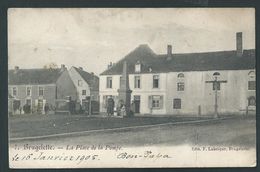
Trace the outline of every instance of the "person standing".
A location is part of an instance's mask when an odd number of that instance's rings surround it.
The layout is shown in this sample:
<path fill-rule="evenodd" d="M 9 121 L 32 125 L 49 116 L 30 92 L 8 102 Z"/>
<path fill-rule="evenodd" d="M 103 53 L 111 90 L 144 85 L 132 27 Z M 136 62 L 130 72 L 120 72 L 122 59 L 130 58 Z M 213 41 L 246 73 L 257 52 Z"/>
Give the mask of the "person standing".
<path fill-rule="evenodd" d="M 108 116 L 112 116 L 114 112 L 114 101 L 112 97 L 113 96 L 110 96 L 107 101 L 107 112 Z"/>
<path fill-rule="evenodd" d="M 44 107 L 45 114 L 48 115 L 49 110 L 49 106 L 47 102 Z"/>

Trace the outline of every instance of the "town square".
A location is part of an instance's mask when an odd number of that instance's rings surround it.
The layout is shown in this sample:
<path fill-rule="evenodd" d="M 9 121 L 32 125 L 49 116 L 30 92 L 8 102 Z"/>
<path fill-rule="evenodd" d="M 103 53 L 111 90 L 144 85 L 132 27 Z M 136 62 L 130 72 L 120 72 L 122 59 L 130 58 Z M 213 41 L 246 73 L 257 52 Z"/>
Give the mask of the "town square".
<path fill-rule="evenodd" d="M 51 167 L 99 167 L 101 161 L 105 167 L 129 167 L 129 163 L 136 167 L 206 167 L 255 166 L 256 142 L 256 63 L 254 17 L 254 9 L 162 9 L 98 9 L 9 9 L 8 84 L 8 99 L 9 153 L 12 167 L 36 167 L 45 168 L 51 161 Z M 246 23 L 242 24 L 238 14 Z M 28 31 L 28 27 L 35 29 Z"/>

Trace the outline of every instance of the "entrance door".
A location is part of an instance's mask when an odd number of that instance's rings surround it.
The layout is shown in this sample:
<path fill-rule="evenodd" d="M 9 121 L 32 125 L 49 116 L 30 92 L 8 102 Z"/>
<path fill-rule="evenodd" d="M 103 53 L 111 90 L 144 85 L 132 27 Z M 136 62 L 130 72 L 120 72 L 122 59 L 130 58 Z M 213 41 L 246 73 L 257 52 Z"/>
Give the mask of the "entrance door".
<path fill-rule="evenodd" d="M 21 107 L 21 101 L 19 100 L 14 100 L 13 103 L 13 110 L 15 114 L 21 114 L 21 110 L 20 105 Z"/>
<path fill-rule="evenodd" d="M 134 96 L 135 109 L 135 113 L 140 113 L 140 96 L 138 95 L 139 96 Z"/>
<path fill-rule="evenodd" d="M 31 104 L 31 99 L 26 99 L 26 104 L 24 106 L 24 110 L 23 108 L 24 112 L 24 113 L 29 114 L 27 113 L 31 113 L 31 106 L 32 102 Z"/>

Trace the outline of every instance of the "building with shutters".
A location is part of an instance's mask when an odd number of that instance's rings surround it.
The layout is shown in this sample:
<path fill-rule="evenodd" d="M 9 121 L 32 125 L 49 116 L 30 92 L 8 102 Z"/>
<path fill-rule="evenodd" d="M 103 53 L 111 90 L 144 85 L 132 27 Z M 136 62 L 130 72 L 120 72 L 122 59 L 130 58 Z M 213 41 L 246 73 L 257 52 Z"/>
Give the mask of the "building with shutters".
<path fill-rule="evenodd" d="M 19 66 L 14 69 L 9 70 L 8 75 L 8 90 L 9 94 L 8 98 L 9 102 L 9 112 L 12 112 L 14 114 L 21 114 L 25 113 L 23 110 L 24 105 L 29 105 L 29 109 L 30 113 L 37 113 L 44 114 L 44 107 L 47 103 L 50 108 L 55 107 L 56 100 L 66 100 L 68 97 L 75 101 L 77 94 L 76 89 L 71 79 L 68 71 L 66 67 L 62 64 L 61 68 L 53 69 L 52 68 L 48 69 L 19 69 Z"/>
<path fill-rule="evenodd" d="M 147 45 L 140 45 L 115 64 L 110 64 L 107 70 L 100 74 L 99 95 L 100 93 L 100 112 L 106 112 L 106 101 L 109 96 L 113 97 L 116 104 L 118 101 L 118 91 L 120 84 L 120 78 L 122 73 L 123 63 L 125 60 L 128 65 L 129 81 L 130 89 L 132 90 L 131 99 L 135 104 L 135 113 L 146 114 L 161 114 L 184 115 L 209 115 L 214 113 L 217 98 L 217 103 L 218 113 L 223 114 L 227 114 L 231 113 L 238 114 L 244 113 L 248 110 L 255 113 L 255 91 L 256 87 L 255 80 L 255 49 L 243 49 L 242 42 L 242 32 L 236 33 L 236 42 L 233 43 L 236 50 L 211 52 L 193 53 L 187 53 L 179 54 L 172 52 L 172 45 L 167 45 L 167 54 L 157 54 Z M 214 83 L 215 79 L 222 82 Z"/>

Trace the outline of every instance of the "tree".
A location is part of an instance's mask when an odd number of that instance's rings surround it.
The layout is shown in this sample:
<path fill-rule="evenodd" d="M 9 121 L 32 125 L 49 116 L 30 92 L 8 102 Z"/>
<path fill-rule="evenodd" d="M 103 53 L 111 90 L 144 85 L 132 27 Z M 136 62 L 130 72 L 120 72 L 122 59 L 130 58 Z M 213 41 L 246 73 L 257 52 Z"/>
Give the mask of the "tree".
<path fill-rule="evenodd" d="M 45 69 L 57 69 L 58 67 L 58 65 L 56 63 L 52 62 L 48 64 L 46 64 L 42 67 Z"/>

